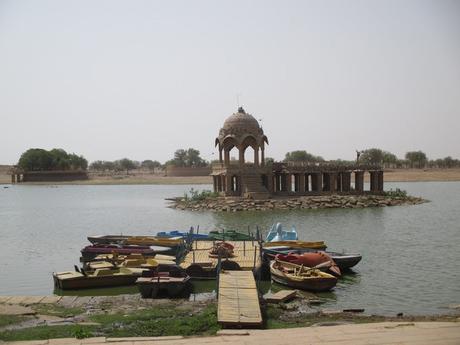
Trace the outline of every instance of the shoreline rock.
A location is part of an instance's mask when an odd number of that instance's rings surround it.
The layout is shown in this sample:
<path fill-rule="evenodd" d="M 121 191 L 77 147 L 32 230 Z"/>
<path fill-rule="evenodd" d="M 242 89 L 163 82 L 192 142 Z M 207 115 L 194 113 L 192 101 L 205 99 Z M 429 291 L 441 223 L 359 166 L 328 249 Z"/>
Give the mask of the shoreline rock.
<path fill-rule="evenodd" d="M 262 200 L 255 200 L 243 198 L 229 197 L 225 197 L 207 198 L 199 201 L 189 200 L 183 198 L 167 199 L 170 203 L 167 207 L 180 210 L 203 211 L 207 210 L 217 212 L 263 211 L 278 209 L 292 210 L 297 209 L 316 209 L 339 208 L 347 208 L 352 209 L 374 207 L 382 207 L 406 205 L 418 205 L 429 201 L 419 197 L 407 196 L 397 196 L 399 197 L 380 195 L 342 195 L 334 194 L 332 195 L 310 196 L 288 197 L 278 197 Z"/>

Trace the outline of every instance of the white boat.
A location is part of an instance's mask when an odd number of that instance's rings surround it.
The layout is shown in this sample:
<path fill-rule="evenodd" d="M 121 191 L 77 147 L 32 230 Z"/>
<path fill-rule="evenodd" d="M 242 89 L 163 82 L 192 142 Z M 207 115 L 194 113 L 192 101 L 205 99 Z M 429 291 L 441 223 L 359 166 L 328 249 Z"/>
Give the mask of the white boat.
<path fill-rule="evenodd" d="M 276 242 L 289 240 L 294 240 L 294 241 L 298 240 L 298 235 L 296 230 L 294 226 L 289 230 L 284 230 L 282 227 L 281 223 L 277 223 L 272 225 L 272 226 L 266 238 L 266 242 Z"/>

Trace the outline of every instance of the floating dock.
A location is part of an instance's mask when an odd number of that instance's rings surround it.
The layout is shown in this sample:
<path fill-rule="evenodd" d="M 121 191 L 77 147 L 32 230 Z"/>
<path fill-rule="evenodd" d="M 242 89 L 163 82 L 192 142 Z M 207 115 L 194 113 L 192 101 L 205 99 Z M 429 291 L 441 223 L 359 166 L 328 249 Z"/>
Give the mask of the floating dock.
<path fill-rule="evenodd" d="M 218 322 L 224 327 L 260 327 L 262 324 L 262 318 L 257 289 L 253 273 L 250 271 L 222 271 L 219 275 L 218 306 Z"/>
<path fill-rule="evenodd" d="M 211 258 L 209 253 L 213 246 L 214 241 L 201 241 L 194 241 L 191 246 L 191 250 L 185 256 L 180 266 L 185 269 L 192 278 L 216 278 L 216 269 L 218 262 L 218 258 Z M 261 265 L 260 247 L 258 241 L 224 241 L 234 246 L 234 257 L 221 260 L 221 269 L 251 271 Z"/>

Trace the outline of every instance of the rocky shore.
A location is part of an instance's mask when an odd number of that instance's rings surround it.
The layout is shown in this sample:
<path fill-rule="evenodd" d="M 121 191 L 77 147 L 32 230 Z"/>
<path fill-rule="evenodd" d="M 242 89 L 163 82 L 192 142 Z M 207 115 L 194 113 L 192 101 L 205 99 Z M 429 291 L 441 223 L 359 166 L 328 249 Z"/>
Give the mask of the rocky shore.
<path fill-rule="evenodd" d="M 406 196 L 368 195 L 324 195 L 320 196 L 282 197 L 263 200 L 254 200 L 241 198 L 217 197 L 208 198 L 201 200 L 193 200 L 182 198 L 167 199 L 172 203 L 168 207 L 181 210 L 185 210 L 200 211 L 205 210 L 229 212 L 246 211 L 261 211 L 277 209 L 315 209 L 338 208 L 356 208 L 381 207 L 407 205 L 415 205 L 427 202 L 428 201 L 420 197 Z"/>

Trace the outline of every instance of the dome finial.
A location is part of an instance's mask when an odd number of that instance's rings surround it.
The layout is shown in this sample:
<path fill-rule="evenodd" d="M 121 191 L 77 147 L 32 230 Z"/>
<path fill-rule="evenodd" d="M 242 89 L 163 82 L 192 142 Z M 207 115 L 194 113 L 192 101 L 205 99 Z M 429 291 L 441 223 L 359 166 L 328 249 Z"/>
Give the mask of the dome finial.
<path fill-rule="evenodd" d="M 244 113 L 246 113 L 242 106 L 241 105 L 238 109 L 238 113 L 246 114 Z"/>

